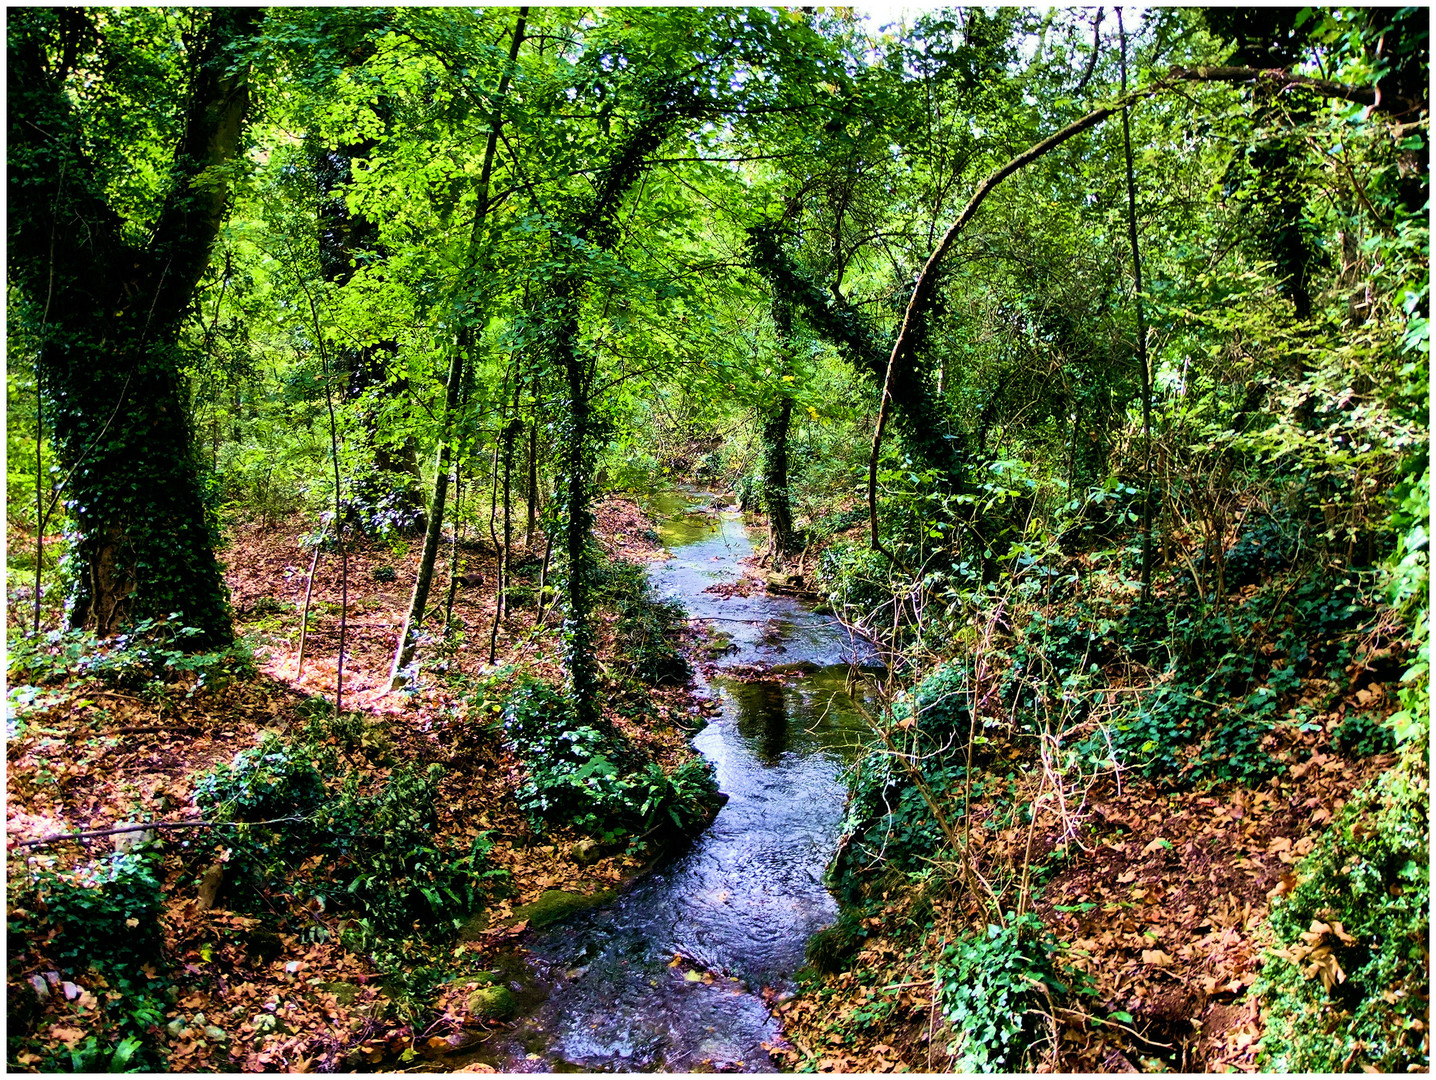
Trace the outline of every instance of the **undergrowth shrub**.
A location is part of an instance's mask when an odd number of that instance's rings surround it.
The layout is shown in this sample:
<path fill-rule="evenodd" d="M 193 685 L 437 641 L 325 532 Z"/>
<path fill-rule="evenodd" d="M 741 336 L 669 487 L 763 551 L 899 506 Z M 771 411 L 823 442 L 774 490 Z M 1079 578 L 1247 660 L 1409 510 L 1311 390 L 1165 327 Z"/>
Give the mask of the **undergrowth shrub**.
<path fill-rule="evenodd" d="M 955 1072 L 1030 1071 L 1035 1064 L 1028 1050 L 1037 1037 L 1041 1016 L 1050 1014 L 1053 995 L 1068 994 L 1067 973 L 1059 971 L 1058 946 L 1037 917 L 1030 913 L 1010 919 L 1005 927 L 990 924 L 985 931 L 958 940 L 945 951 L 935 967 L 937 1002 L 945 1019 L 961 1036 L 949 1048 Z"/>
<path fill-rule="evenodd" d="M 615 652 L 620 659 L 626 661 L 633 676 L 651 686 L 683 685 L 691 675 L 691 667 L 677 647 L 679 629 L 685 624 L 685 611 L 680 603 L 657 599 L 644 567 L 622 560 L 601 560 L 595 584 L 596 599 L 617 613 Z"/>
<path fill-rule="evenodd" d="M 217 650 L 198 652 L 186 650 L 185 644 L 202 633 L 199 629 L 185 626 L 177 613 L 168 619 L 142 619 L 123 633 L 100 639 L 90 630 L 58 630 L 39 635 L 12 633 L 7 643 L 7 672 L 10 683 L 54 684 L 73 679 L 92 679 L 109 688 L 136 690 L 157 680 L 171 682 L 192 675 L 189 694 L 221 685 L 232 679 L 252 676 L 255 672 L 253 651 L 243 639 Z"/>
<path fill-rule="evenodd" d="M 1125 641 L 1166 640 L 1167 656 L 1145 658 L 1161 662 L 1161 676 L 1142 694 L 1134 696 L 1130 710 L 1107 728 L 1088 737 L 1080 749 L 1095 759 L 1111 754 L 1123 765 L 1188 784 L 1236 781 L 1249 785 L 1266 781 L 1279 767 L 1269 752 L 1273 727 L 1282 721 L 1304 678 L 1344 679 L 1360 633 L 1373 617 L 1378 603 L 1366 593 L 1372 574 L 1352 569 L 1339 576 L 1314 571 L 1294 580 L 1279 578 L 1270 581 L 1245 600 L 1230 598 L 1225 609 L 1214 604 L 1178 603 L 1161 612 L 1152 607 L 1134 607 L 1122 628 Z M 1337 738 L 1349 747 L 1377 749 L 1390 744 L 1379 732 L 1357 725 Z"/>
<path fill-rule="evenodd" d="M 432 936 L 450 930 L 502 886 L 503 873 L 485 859 L 492 843 L 482 833 L 467 846 L 438 838 L 441 766 L 433 765 L 425 773 L 408 766 L 397 768 L 377 792 L 367 795 L 359 791 L 359 774 L 338 775 L 333 753 L 304 742 L 289 743 L 271 734 L 260 744 L 202 777 L 195 787 L 196 802 L 211 818 L 230 823 L 216 829 L 216 839 L 228 848 L 231 880 L 241 902 L 254 903 L 273 882 L 319 898 L 339 910 L 352 911 L 369 925 L 371 936 Z M 292 881 L 318 855 L 324 876 L 306 874 Z M 274 825 L 250 824 L 278 819 Z"/>
<path fill-rule="evenodd" d="M 12 879 L 8 900 L 8 955 L 12 978 L 20 976 L 15 966 L 27 962 L 31 970 L 41 957 L 96 998 L 92 1015 L 85 1018 L 86 1038 L 42 1064 L 44 1071 L 152 1071 L 163 1064 L 150 1031 L 163 1022 L 167 981 L 158 977 L 162 948 L 161 918 L 164 908 L 160 851 L 152 845 L 98 859 L 69 871 L 44 870 L 28 879 Z M 23 1042 L 28 1025 L 27 1003 L 36 1001 L 28 989 L 7 1005 L 12 1059 Z"/>
<path fill-rule="evenodd" d="M 856 766 L 839 849 L 829 870 L 829 881 L 843 904 L 859 904 L 865 890 L 865 868 L 880 861 L 887 873 L 903 873 L 919 866 L 943 845 L 943 836 L 924 797 L 908 771 L 880 739 L 875 739 Z M 967 686 L 968 670 L 964 662 L 956 661 L 940 666 L 908 692 L 896 698 L 879 722 L 886 725 L 891 739 L 902 739 L 930 791 L 944 794 L 965 782 L 970 706 Z M 990 738 L 979 731 L 972 733 L 978 746 L 986 746 Z M 982 783 L 975 780 L 975 794 L 982 794 Z"/>
<path fill-rule="evenodd" d="M 569 702 L 540 680 L 525 679 L 516 686 L 505 704 L 502 715 L 505 738 L 529 771 L 517 794 L 518 804 L 537 828 L 555 824 L 570 825 L 605 842 L 656 831 L 694 832 L 709 820 L 720 801 L 710 763 L 697 757 L 667 775 L 657 763 L 645 761 L 616 731 L 575 723 Z"/>
<path fill-rule="evenodd" d="M 1049 614 L 1038 611 L 1018 637 L 1011 650 L 1012 662 L 1003 675 L 999 690 L 1012 713 L 1032 727 L 1041 727 L 1045 717 L 1061 711 L 1069 723 L 1081 721 L 1088 711 L 1088 698 L 1072 692 L 1079 689 L 1087 689 L 1098 677 L 1098 667 L 1109 655 L 1106 638 L 1111 624 L 1093 625 L 1086 612 L 1078 614 Z"/>
<path fill-rule="evenodd" d="M 868 618 L 879 608 L 892 602 L 892 590 L 889 580 L 889 565 L 884 557 L 866 546 L 839 540 L 823 550 L 816 572 L 817 587 L 829 607 L 851 621 L 860 622 Z"/>
<path fill-rule="evenodd" d="M 1256 989 L 1266 1002 L 1267 1022 L 1261 1048 L 1261 1067 L 1272 1072 L 1424 1071 L 1428 1070 L 1430 881 L 1429 876 L 1428 789 L 1423 749 L 1409 752 L 1401 765 L 1355 793 L 1307 858 L 1297 868 L 1298 886 L 1272 907 L 1271 926 L 1282 947 L 1270 955 Z"/>

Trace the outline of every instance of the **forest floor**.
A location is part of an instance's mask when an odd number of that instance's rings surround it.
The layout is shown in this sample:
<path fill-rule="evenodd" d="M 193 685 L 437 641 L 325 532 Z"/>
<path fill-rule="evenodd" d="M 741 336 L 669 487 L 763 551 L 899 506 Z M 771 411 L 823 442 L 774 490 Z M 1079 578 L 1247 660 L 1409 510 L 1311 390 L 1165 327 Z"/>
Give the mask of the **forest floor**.
<path fill-rule="evenodd" d="M 400 763 L 443 764 L 439 830 L 462 841 L 488 832 L 492 865 L 508 873 L 511 889 L 443 951 L 441 981 L 406 988 L 340 942 L 340 917 L 276 889 L 270 913 L 238 913 L 204 894 L 206 877 L 224 858 L 200 828 L 165 834 L 163 948 L 151 971 L 174 985 L 158 1028 L 168 1068 L 183 1071 L 443 1068 L 444 1055 L 474 1047 L 504 1021 L 483 1016 L 475 997 L 526 926 L 527 907 L 552 890 L 596 896 L 641 872 L 644 860 L 623 854 L 578 858 L 575 833 L 534 834 L 513 803 L 519 769 L 490 723 L 495 705 L 476 690 L 485 674 L 513 667 L 561 682 L 555 615 L 535 628 L 536 558 L 519 564 L 527 599 L 498 628 L 494 666 L 486 665 L 497 565 L 490 544 L 460 545 L 468 580 L 453 599 L 465 646 L 427 659 L 419 691 L 389 692 L 387 669 L 419 555 L 417 543 L 356 545 L 349 551 L 345 703 L 363 715 L 362 729 L 328 739 L 364 790 L 374 790 Z M 1357 786 L 1391 766 L 1393 755 L 1344 756 L 1329 736 L 1349 710 L 1379 708 L 1392 686 L 1353 669 L 1351 685 L 1307 688 L 1312 700 L 1335 701 L 1306 728 L 1276 727 L 1268 749 L 1285 770 L 1258 787 L 1226 783 L 1197 792 L 1127 774 L 1103 777 L 1053 799 L 1038 748 L 1014 742 L 990 768 L 991 807 L 977 810 L 970 842 L 975 864 L 993 878 L 1034 867 L 1031 908 L 1090 980 L 1081 1008 L 1053 1007 L 1039 1024 L 1047 1069 L 1090 1071 L 1252 1071 L 1265 1019 L 1251 988 L 1272 940 L 1266 922 L 1272 899 L 1293 887 L 1293 869 Z M 111 850 L 115 837 L 26 846 L 51 834 L 137 821 L 197 821 L 194 781 L 271 731 L 294 734 L 311 722 L 305 701 L 334 695 L 341 584 L 339 556 L 322 554 L 316 571 L 306 669 L 297 676 L 298 616 L 310 563 L 297 523 L 234 528 L 225 556 L 240 633 L 259 635 L 262 677 L 192 690 L 183 684 L 118 690 L 90 682 L 41 693 L 28 704 L 7 749 L 7 841 L 11 896 L 37 873 L 71 868 Z M 933 1004 L 933 960 L 983 916 L 961 887 L 962 868 L 944 864 L 923 888 L 894 888 L 866 925 L 862 946 L 837 975 L 806 974 L 795 996 L 767 995 L 786 1035 L 773 1054 L 778 1065 L 808 1071 L 946 1071 L 954 1038 Z M 12 1068 L 49 1070 L 113 1027 L 123 994 L 102 981 L 61 980 L 44 943 L 11 936 L 9 978 Z M 609 696 L 610 719 L 668 769 L 693 755 L 690 733 L 712 706 L 685 687 L 648 690 L 645 701 Z M 662 557 L 649 522 L 633 503 L 615 499 L 600 505 L 596 532 L 612 556 L 641 563 Z M 1032 827 L 995 820 L 993 807 L 1035 801 L 1040 808 Z M 449 579 L 441 559 L 434 594 Z M 604 648 L 605 672 L 621 661 Z"/>
<path fill-rule="evenodd" d="M 1260 1002 L 1249 992 L 1272 940 L 1266 921 L 1272 899 L 1294 885 L 1293 868 L 1355 788 L 1393 765 L 1394 754 L 1353 761 L 1307 746 L 1311 753 L 1274 782 L 1255 789 L 1226 785 L 1194 798 L 1141 779 L 1094 784 L 1068 821 L 1080 821 L 1072 837 L 1056 815 L 1039 814 L 1030 860 L 1051 866 L 1031 907 L 1078 968 L 1091 977 L 1090 994 L 1081 1009 L 1055 1007 L 1041 1025 L 1043 1072 L 1256 1071 L 1257 1041 L 1265 1029 Z M 962 926 L 980 925 L 982 914 L 970 905 L 925 896 L 916 889 L 899 894 L 869 924 L 869 936 L 845 972 L 811 980 L 804 993 L 777 1006 L 791 1047 L 785 1054 L 788 1065 L 833 1072 L 950 1071 L 945 1047 L 959 1037 L 935 1010 L 932 965 Z M 1029 859 L 1027 828 L 1010 827 L 972 832 L 984 870 L 1020 868 Z M 923 934 L 913 929 L 928 921 L 941 928 Z M 960 869 L 946 867 L 949 880 L 960 879 Z M 929 915 L 913 912 L 926 899 Z"/>
<path fill-rule="evenodd" d="M 1277 773 L 1263 784 L 1197 783 L 1180 776 L 1149 778 L 1132 769 L 1095 776 L 1066 775 L 1053 763 L 1064 740 L 1010 737 L 991 755 L 972 786 L 983 790 L 964 832 L 970 870 L 952 857 L 905 879 L 872 866 L 881 901 L 868 900 L 858 948 L 833 973 L 806 972 L 801 993 L 776 1005 L 788 1044 L 777 1056 L 788 1069 L 824 1072 L 952 1072 L 951 1049 L 964 1034 L 945 1023 L 934 994 L 935 961 L 961 939 L 995 920 L 994 905 L 977 905 L 974 892 L 1001 893 L 1010 920 L 1018 903 L 1036 914 L 1068 966 L 1063 977 L 1072 991 L 1034 1011 L 1027 1033 L 1038 1072 L 1257 1072 L 1258 1043 L 1267 1026 L 1262 1001 L 1253 991 L 1267 951 L 1277 947 L 1267 920 L 1273 900 L 1296 887 L 1295 869 L 1356 789 L 1394 766 L 1396 753 L 1343 753 L 1334 737 L 1349 716 L 1388 716 L 1396 707 L 1397 654 L 1382 630 L 1369 634 L 1340 681 L 1306 678 L 1296 695 L 1308 721 L 1272 725 L 1261 746 L 1276 761 Z M 1309 979 L 1344 978 L 1331 955 L 1344 930 L 1339 925 L 1311 927 Z M 948 792 L 948 814 L 961 821 L 961 788 Z M 1023 806 L 1038 808 L 1028 824 L 1017 820 Z M 1102 587 L 1102 573 L 1086 577 L 1094 593 Z"/>
<path fill-rule="evenodd" d="M 643 870 L 643 857 L 573 850 L 578 835 L 559 828 L 536 836 L 514 802 L 520 769 L 493 724 L 498 707 L 478 692 L 483 675 L 520 670 L 560 684 L 558 618 L 551 610 L 535 628 L 537 559 L 527 558 L 514 581 L 528 588 L 526 599 L 498 628 L 494 665 L 486 664 L 495 603 L 496 553 L 484 542 L 460 543 L 461 571 L 473 584 L 458 588 L 453 609 L 466 645 L 437 658 L 431 644 L 416 692 L 389 692 L 388 669 L 422 545 L 356 544 L 348 552 L 348 609 L 343 707 L 363 717 L 362 731 L 339 729 L 326 740 L 365 792 L 377 789 L 398 765 L 443 764 L 437 841 L 490 836 L 489 865 L 507 873 L 507 890 L 438 957 L 445 981 L 431 993 L 410 994 L 341 942 L 339 914 L 307 908 L 276 887 L 270 912 L 234 912 L 204 894 L 206 873 L 225 858 L 201 828 L 164 831 L 163 953 L 147 971 L 174 980 L 159 1038 L 170 1070 L 315 1071 L 440 1060 L 448 1052 L 472 1047 L 499 1023 L 471 1011 L 472 994 L 490 980 L 496 954 L 509 951 L 526 926 L 526 910 L 546 893 L 599 895 Z M 87 679 L 41 692 L 23 708 L 7 749 L 7 850 L 11 897 L 44 872 L 71 870 L 126 844 L 128 834 L 26 846 L 56 833 L 106 829 L 137 821 L 189 823 L 201 817 L 193 796 L 196 779 L 273 732 L 293 737 L 307 728 L 316 695 L 334 701 L 342 588 L 340 556 L 322 554 L 315 575 L 305 670 L 297 676 L 298 627 L 312 551 L 300 547 L 303 521 L 240 526 L 223 553 L 240 635 L 258 635 L 260 676 L 201 688 L 183 683 L 118 690 Z M 43 1071 L 78 1063 L 116 1026 L 121 994 L 114 987 L 61 980 L 45 943 L 10 937 L 11 1067 Z M 695 755 L 689 736 L 712 706 L 685 687 L 649 688 L 635 701 L 631 692 L 606 695 L 608 719 L 667 770 Z M 598 506 L 597 533 L 610 557 L 643 563 L 662 557 L 650 523 L 632 503 L 611 499 Z M 608 675 L 623 661 L 611 652 L 611 617 L 605 616 L 599 653 Z M 445 552 L 434 578 L 439 600 L 448 581 Z"/>

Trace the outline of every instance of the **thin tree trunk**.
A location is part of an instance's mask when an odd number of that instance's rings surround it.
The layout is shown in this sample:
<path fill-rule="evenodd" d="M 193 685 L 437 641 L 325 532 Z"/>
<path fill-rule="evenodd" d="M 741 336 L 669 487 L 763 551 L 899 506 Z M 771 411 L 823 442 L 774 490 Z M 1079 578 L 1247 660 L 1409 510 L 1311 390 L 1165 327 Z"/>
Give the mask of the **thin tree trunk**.
<path fill-rule="evenodd" d="M 36 563 L 34 579 L 34 611 L 33 632 L 38 635 L 41 621 L 41 579 L 44 544 L 44 529 L 47 517 L 44 506 L 43 489 L 43 393 L 40 386 L 40 378 L 37 370 L 36 379 L 37 426 L 36 431 L 36 498 L 37 514 Z"/>
<path fill-rule="evenodd" d="M 455 466 L 454 483 L 455 499 L 453 515 L 449 565 L 450 574 L 445 603 L 443 630 L 446 638 L 450 631 L 453 607 L 458 580 L 459 567 L 458 558 L 459 523 L 462 494 L 460 479 L 461 461 L 456 461 Z"/>
<path fill-rule="evenodd" d="M 1147 340 L 1142 293 L 1142 279 L 1136 217 L 1136 195 L 1130 125 L 1130 104 L 1122 109 L 1122 118 L 1128 210 L 1128 232 L 1133 266 L 1135 311 L 1137 327 L 1137 354 L 1141 380 L 1143 440 L 1143 485 L 1141 549 L 1141 599 L 1144 604 L 1151 602 L 1152 573 L 1151 374 L 1147 352 Z M 1127 90 L 1126 39 L 1121 10 L 1119 6 L 1116 10 L 1120 44 L 1121 89 L 1124 96 Z"/>
<path fill-rule="evenodd" d="M 769 523 L 770 546 L 776 568 L 780 569 L 795 550 L 789 482 L 788 442 L 793 404 L 793 398 L 785 392 L 777 405 L 776 411 L 763 418 L 761 428 L 763 487 L 763 500 Z M 792 355 L 791 337 L 792 321 L 792 303 L 774 296 L 772 311 L 779 355 L 778 368 L 780 376 L 790 374 Z M 784 385 L 780 377 L 778 386 Z"/>
<path fill-rule="evenodd" d="M 528 450 L 528 467 L 526 509 L 525 550 L 532 551 L 536 528 L 538 496 L 538 410 L 537 378 L 536 372 L 533 394 L 533 414 L 530 419 Z"/>
<path fill-rule="evenodd" d="M 435 487 L 428 518 L 423 551 L 410 606 L 401 630 L 390 672 L 390 687 L 398 690 L 405 682 L 405 670 L 412 662 L 417 646 L 417 636 L 431 586 L 446 498 L 452 434 L 464 377 L 466 353 L 472 342 L 472 335 L 467 325 L 457 336 L 450 358 L 444 407 L 441 421 Z M 502 120 L 502 103 L 508 91 L 512 72 L 524 35 L 529 6 L 520 9 L 508 56 L 508 62 L 495 95 L 496 104 L 476 194 L 475 218 L 471 233 L 468 264 L 472 273 L 476 268 L 488 209 L 489 188 Z"/>
<path fill-rule="evenodd" d="M 513 408 L 513 416 L 505 430 L 505 440 L 503 464 L 503 556 L 502 566 L 504 579 L 503 601 L 506 609 L 508 590 L 511 584 L 512 518 L 512 471 L 515 442 L 523 430 L 523 423 L 518 417 L 521 384 L 516 380 Z"/>
<path fill-rule="evenodd" d="M 602 724 L 598 702 L 599 679 L 591 614 L 595 568 L 588 547 L 593 518 L 590 502 L 592 491 L 593 389 L 589 358 L 579 346 L 581 295 L 590 277 L 586 265 L 574 266 L 553 285 L 552 358 L 565 383 L 555 436 L 559 446 L 560 528 L 566 569 L 566 617 L 564 627 L 564 658 L 568 693 L 578 724 Z M 572 221 L 572 238 L 599 252 L 611 252 L 619 240 L 617 214 L 624 197 L 645 174 L 647 156 L 660 146 L 678 117 L 695 113 L 699 98 L 677 86 L 652 86 L 654 113 L 633 128 L 626 141 L 613 153 L 596 184 L 595 198 Z"/>
<path fill-rule="evenodd" d="M 302 679 L 307 639 L 307 621 L 310 608 L 315 574 L 323 543 L 328 533 L 322 531 L 316 543 L 307 582 L 301 620 L 301 634 L 299 643 L 296 680 Z"/>
<path fill-rule="evenodd" d="M 503 436 L 502 429 L 496 438 L 492 460 L 489 525 L 490 538 L 497 556 L 495 576 L 495 609 L 491 627 L 489 647 L 489 664 L 495 663 L 497 631 L 502 612 L 504 590 L 503 573 L 503 559 L 496 530 L 496 522 L 500 459 Z"/>
<path fill-rule="evenodd" d="M 544 555 L 541 567 L 539 582 L 539 593 L 535 621 L 535 629 L 542 623 L 546 602 L 546 596 L 547 578 L 550 565 L 553 543 L 553 537 L 551 533 L 546 538 Z"/>
<path fill-rule="evenodd" d="M 318 323 L 318 314 L 311 296 L 310 302 L 316 323 L 316 330 L 326 386 L 326 402 L 331 433 L 331 452 L 335 490 L 335 515 L 336 537 L 341 557 L 341 607 L 336 684 L 335 716 L 342 714 L 343 680 L 347 625 L 347 548 L 344 537 L 345 524 L 344 519 L 338 449 L 337 423 L 333 402 L 333 396 L 327 352 Z"/>

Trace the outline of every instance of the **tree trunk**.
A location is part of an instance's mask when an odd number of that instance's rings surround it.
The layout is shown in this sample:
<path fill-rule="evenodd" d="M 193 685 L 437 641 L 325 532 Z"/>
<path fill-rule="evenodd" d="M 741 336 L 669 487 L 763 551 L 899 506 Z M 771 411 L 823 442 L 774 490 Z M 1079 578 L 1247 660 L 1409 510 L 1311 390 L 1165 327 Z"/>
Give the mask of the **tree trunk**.
<path fill-rule="evenodd" d="M 394 361 L 398 351 L 397 341 L 385 340 L 341 347 L 335 353 L 336 368 L 348 376 L 343 398 L 357 405 L 370 467 L 352 480 L 346 515 L 366 535 L 425 533 L 426 520 L 416 442 L 410 434 L 395 448 L 380 435 L 380 412 L 385 401 L 402 400 L 408 389 L 406 380 L 394 377 Z M 310 154 L 318 187 L 319 259 L 324 281 L 341 287 L 352 278 L 356 260 L 371 252 L 382 256 L 377 223 L 350 211 L 343 190 L 352 178 L 351 160 L 371 156 L 377 141 L 371 139 L 333 149 L 313 145 Z"/>
<path fill-rule="evenodd" d="M 81 11 L 56 14 L 41 8 L 11 11 L 8 37 L 10 271 L 22 305 L 59 313 L 56 326 L 42 328 L 37 368 L 46 394 L 71 517 L 69 621 L 107 636 L 140 619 L 176 617 L 201 632 L 188 640 L 201 647 L 229 641 L 232 636 L 226 589 L 214 552 L 218 529 L 202 491 L 179 361 L 178 339 L 228 204 L 226 185 L 198 181 L 203 172 L 235 158 L 248 105 L 247 74 L 234 60 L 263 17 L 260 9 L 215 8 L 193 51 L 183 134 L 176 149 L 170 187 L 143 247 L 126 238 L 126 224 L 107 200 L 86 149 L 91 138 L 69 97 L 70 66 L 83 40 L 106 32 Z"/>
<path fill-rule="evenodd" d="M 592 376 L 589 356 L 580 347 L 580 306 L 589 271 L 581 262 L 555 282 L 547 308 L 552 311 L 551 360 L 565 387 L 555 424 L 558 451 L 556 493 L 561 510 L 559 533 L 566 567 L 564 641 L 564 657 L 569 695 L 579 723 L 599 724 L 598 672 L 591 615 L 595 568 L 589 542 L 593 519 L 590 503 L 593 485 L 593 457 Z M 660 145 L 675 121 L 696 106 L 698 100 L 676 87 L 653 87 L 654 99 L 662 104 L 636 127 L 605 164 L 592 200 L 571 219 L 570 234 L 580 247 L 609 252 L 618 240 L 616 215 L 622 200 L 644 173 L 646 156 Z"/>
<path fill-rule="evenodd" d="M 526 551 L 532 551 L 537 520 L 538 488 L 538 430 L 539 426 L 537 384 L 535 380 L 535 390 L 533 398 L 533 414 L 530 418 L 527 463 L 525 546 Z"/>
<path fill-rule="evenodd" d="M 1130 125 L 1131 106 L 1126 106 L 1122 112 L 1125 170 L 1128 199 L 1128 230 L 1134 277 L 1134 298 L 1137 332 L 1137 356 L 1140 376 L 1143 441 L 1143 489 L 1141 535 L 1141 565 L 1140 569 L 1141 599 L 1144 604 L 1151 601 L 1152 577 L 1151 378 L 1151 370 L 1147 353 L 1146 329 L 1143 304 L 1141 266 L 1136 217 L 1136 195 Z M 1116 10 L 1120 40 L 1121 86 L 1124 96 L 1127 89 L 1126 40 L 1121 7 Z"/>
<path fill-rule="evenodd" d="M 860 310 L 811 281 L 779 243 L 776 231 L 769 225 L 750 228 L 746 259 L 769 281 L 775 296 L 793 305 L 816 332 L 836 345 L 856 370 L 881 387 L 885 379 L 891 347 L 881 329 Z M 904 363 L 896 372 L 888 393 L 903 441 L 926 466 L 936 469 L 950 489 L 959 490 L 966 477 L 968 452 L 967 441 L 954 429 L 940 400 L 931 395 L 919 373 Z"/>
<path fill-rule="evenodd" d="M 763 499 L 768 521 L 775 567 L 781 568 L 785 560 L 796 552 L 789 485 L 788 440 L 794 399 L 782 389 L 785 385 L 780 377 L 790 372 L 792 355 L 791 332 L 791 304 L 775 297 L 773 304 L 773 315 L 780 359 L 777 368 L 781 396 L 775 407 L 764 416 L 761 429 L 763 488 Z"/>
<path fill-rule="evenodd" d="M 446 382 L 445 402 L 440 424 L 435 485 L 428 516 L 424 547 L 409 610 L 402 628 L 390 672 L 391 687 L 398 690 L 407 679 L 406 670 L 413 661 L 417 646 L 417 636 L 431 586 L 444 516 L 453 431 L 464 381 L 466 356 L 472 337 L 469 326 L 482 324 L 477 312 L 468 312 L 464 329 L 460 330 L 451 353 Z M 524 34 L 529 7 L 525 6 L 520 9 L 511 41 L 507 65 L 500 80 L 496 96 L 497 102 L 478 185 L 475 216 L 470 240 L 469 271 L 477 274 L 480 269 L 480 249 L 488 207 L 489 189 L 502 119 L 501 110 Z"/>

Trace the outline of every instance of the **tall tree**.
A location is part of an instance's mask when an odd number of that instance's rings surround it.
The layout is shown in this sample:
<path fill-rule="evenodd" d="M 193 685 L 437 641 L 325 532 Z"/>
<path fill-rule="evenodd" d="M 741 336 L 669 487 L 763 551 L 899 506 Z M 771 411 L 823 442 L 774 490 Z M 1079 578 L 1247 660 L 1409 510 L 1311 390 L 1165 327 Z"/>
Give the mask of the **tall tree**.
<path fill-rule="evenodd" d="M 424 533 L 425 519 L 417 443 L 412 434 L 405 434 L 395 446 L 385 439 L 380 422 L 382 403 L 407 393 L 407 382 L 393 370 L 399 344 L 390 337 L 379 340 L 344 343 L 336 352 L 336 367 L 347 375 L 344 396 L 358 407 L 368 458 L 363 472 L 357 477 L 348 500 L 356 524 L 367 533 Z M 334 147 L 313 146 L 311 155 L 318 187 L 319 251 L 320 270 L 326 282 L 340 287 L 351 279 L 356 265 L 384 258 L 376 223 L 365 214 L 350 210 L 344 192 L 351 178 L 354 159 L 367 157 L 377 142 L 367 139 Z"/>
<path fill-rule="evenodd" d="M 402 685 L 417 648 L 418 631 L 425 612 L 436 560 L 447 498 L 451 459 L 454 451 L 455 433 L 470 353 L 476 344 L 476 329 L 486 320 L 485 300 L 491 289 L 484 276 L 492 264 L 491 242 L 486 228 L 493 205 L 490 188 L 502 129 L 507 118 L 504 113 L 515 64 L 525 36 L 529 7 L 522 7 L 511 32 L 507 63 L 502 70 L 487 122 L 488 134 L 475 192 L 475 207 L 462 276 L 455 298 L 456 318 L 460 328 L 449 346 L 444 398 L 439 427 L 434 490 L 431 498 L 419 570 L 390 671 L 391 685 L 396 689 Z"/>
<path fill-rule="evenodd" d="M 186 11 L 24 8 L 10 12 L 8 30 L 10 274 L 38 344 L 37 367 L 53 425 L 72 522 L 68 562 L 71 572 L 69 621 L 107 635 L 138 619 L 179 614 L 204 643 L 225 641 L 232 634 L 225 587 L 214 553 L 216 530 L 206 507 L 190 432 L 178 341 L 227 207 L 230 163 L 236 158 L 249 103 L 243 50 L 263 18 L 259 9 L 225 8 Z"/>

